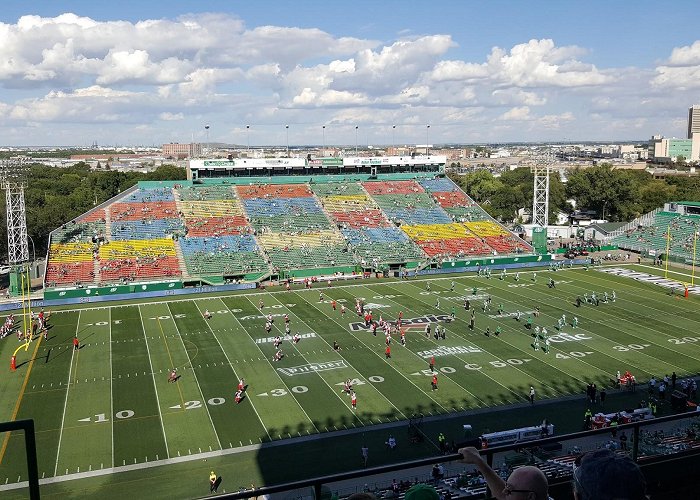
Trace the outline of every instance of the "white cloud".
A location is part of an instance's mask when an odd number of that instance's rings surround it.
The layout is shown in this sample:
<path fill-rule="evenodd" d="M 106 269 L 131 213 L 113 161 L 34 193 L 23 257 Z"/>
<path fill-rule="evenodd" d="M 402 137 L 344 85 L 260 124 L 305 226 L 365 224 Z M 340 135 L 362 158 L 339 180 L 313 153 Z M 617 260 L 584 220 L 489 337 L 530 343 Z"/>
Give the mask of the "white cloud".
<path fill-rule="evenodd" d="M 531 119 L 529 107 L 525 106 L 513 108 L 501 115 L 499 119 L 507 121 L 522 121 Z"/>
<path fill-rule="evenodd" d="M 695 41 L 692 45 L 688 46 L 674 48 L 668 61 L 668 65 L 675 66 L 691 66 L 700 65 L 700 41 Z"/>
<path fill-rule="evenodd" d="M 23 16 L 14 24 L 0 23 L 0 131 L 7 141 L 26 140 L 20 131 L 32 126 L 31 138 L 70 138 L 75 132 L 111 143 L 138 129 L 169 140 L 190 139 L 195 124 L 211 123 L 211 140 L 233 140 L 216 134 L 233 133 L 241 123 L 252 124 L 251 143 L 279 142 L 280 123 L 296 124 L 295 135 L 328 124 L 329 140 L 354 142 L 354 126 L 359 124 L 368 142 L 375 135 L 391 138 L 391 124 L 398 124 L 396 142 L 423 142 L 425 124 L 430 123 L 433 142 L 537 139 L 554 131 L 568 137 L 585 134 L 647 135 L 649 127 L 672 136 L 687 103 L 696 101 L 700 80 L 700 41 L 673 49 L 658 67 L 597 68 L 585 46 L 557 46 L 553 39 L 532 39 L 506 47 L 495 46 L 486 52 L 467 58 L 449 34 L 433 33 L 382 41 L 342 36 L 318 29 L 281 26 L 248 26 L 236 16 L 216 13 L 188 15 L 170 19 L 145 19 L 137 22 L 100 20 L 67 13 L 55 17 Z"/>
<path fill-rule="evenodd" d="M 163 112 L 159 114 L 159 118 L 164 121 L 175 121 L 184 120 L 184 114 L 180 112 L 180 113 Z"/>

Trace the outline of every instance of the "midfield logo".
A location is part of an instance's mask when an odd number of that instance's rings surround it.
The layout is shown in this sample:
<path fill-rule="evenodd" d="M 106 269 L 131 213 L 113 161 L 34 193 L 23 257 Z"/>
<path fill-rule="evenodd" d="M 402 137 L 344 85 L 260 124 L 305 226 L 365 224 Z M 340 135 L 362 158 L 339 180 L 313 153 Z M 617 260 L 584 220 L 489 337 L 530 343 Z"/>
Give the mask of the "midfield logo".
<path fill-rule="evenodd" d="M 448 315 L 427 315 L 421 317 L 406 319 L 402 319 L 402 326 L 411 325 L 417 325 L 450 321 L 452 318 Z M 351 331 L 369 331 L 370 327 L 365 325 L 365 322 L 358 322 L 354 323 L 350 323 L 349 326 Z M 396 325 L 396 321 L 388 321 L 392 325 Z"/>

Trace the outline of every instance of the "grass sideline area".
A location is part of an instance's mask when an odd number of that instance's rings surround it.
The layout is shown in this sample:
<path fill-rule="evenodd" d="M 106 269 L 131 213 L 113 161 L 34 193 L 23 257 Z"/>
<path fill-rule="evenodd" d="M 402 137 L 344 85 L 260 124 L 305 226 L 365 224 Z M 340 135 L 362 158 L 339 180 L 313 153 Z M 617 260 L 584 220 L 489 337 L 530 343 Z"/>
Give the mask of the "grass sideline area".
<path fill-rule="evenodd" d="M 42 486 L 43 497 L 100 495 L 108 498 L 148 491 L 153 498 L 186 498 L 207 494 L 207 477 L 212 467 L 223 479 L 221 492 L 360 468 L 360 447 L 370 447 L 370 466 L 435 455 L 437 432 L 444 432 L 450 440 L 462 440 L 462 424 L 471 423 L 476 434 L 535 424 L 548 417 L 558 434 L 579 430 L 586 406 L 583 397 L 587 382 L 610 388 L 618 371 L 630 370 L 640 382 L 675 371 L 680 378 L 699 373 L 698 297 L 671 296 L 665 288 L 600 272 L 602 268 L 557 270 L 521 271 L 517 283 L 511 271 L 504 280 L 466 275 L 414 279 L 366 281 L 299 289 L 187 297 L 177 300 L 56 308 L 47 340 L 36 340 L 18 355 L 18 370 L 0 378 L 0 419 L 35 418 L 40 477 L 58 480 Z M 393 340 L 390 360 L 385 357 L 385 338 L 362 329 L 353 305 L 360 296 L 376 318 L 395 319 L 401 310 L 404 320 L 413 319 L 405 347 Z M 27 480 L 22 436 L 15 434 L 1 442 L 0 487 Z M 524 323 L 537 306 L 542 312 L 533 325 L 544 326 L 552 334 L 549 354 L 532 347 L 533 338 Z M 289 314 L 291 331 L 303 335 L 299 343 L 283 341 L 284 359 L 272 362 L 275 350 L 269 338 L 284 330 L 283 314 Z M 605 411 L 635 407 L 647 392 L 611 394 Z M 446 325 L 446 340 L 425 337 L 424 324 L 450 315 L 454 307 L 456 319 Z M 409 444 L 406 420 L 415 413 L 424 414 L 425 441 Z M 615 290 L 616 302 L 575 306 L 575 298 L 594 292 L 601 298 Z M 354 378 L 358 409 L 353 410 L 341 384 Z M 18 344 L 13 335 L 1 341 L 0 353 L 7 361 Z M 232 400 L 240 377 L 249 385 L 244 400 L 238 404 Z M 435 356 L 439 390 L 432 390 L 429 357 Z M 470 313 L 463 308 L 465 297 L 476 311 L 475 330 L 468 329 Z M 26 497 L 26 488 L 3 491 L 3 498 Z M 390 453 L 383 444 L 391 432 L 400 445 Z M 276 315 L 270 336 L 264 330 L 266 314 Z M 628 264 L 629 269 L 655 274 L 664 270 Z M 530 385 L 536 388 L 536 405 L 526 402 Z M 181 379 L 169 384 L 167 374 L 175 366 Z M 564 313 L 568 324 L 559 332 L 554 325 Z M 485 297 L 492 297 L 491 311 L 481 312 Z M 73 351 L 72 336 L 80 337 L 82 349 Z M 550 276 L 556 283 L 554 290 L 546 286 Z M 572 317 L 578 316 L 578 328 L 571 328 Z M 519 322 L 512 316 L 518 310 L 524 313 Z M 207 309 L 213 314 L 208 321 L 201 314 Z M 342 350 L 331 348 L 335 340 Z"/>

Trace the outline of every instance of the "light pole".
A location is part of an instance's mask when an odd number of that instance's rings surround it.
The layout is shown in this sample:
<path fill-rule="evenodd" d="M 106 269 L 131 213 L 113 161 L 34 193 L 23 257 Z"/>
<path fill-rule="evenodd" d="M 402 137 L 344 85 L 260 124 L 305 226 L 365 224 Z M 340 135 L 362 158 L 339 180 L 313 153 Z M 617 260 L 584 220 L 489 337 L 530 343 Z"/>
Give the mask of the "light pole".
<path fill-rule="evenodd" d="M 429 123 L 426 127 L 426 156 L 429 156 L 429 133 L 430 127 Z"/>
<path fill-rule="evenodd" d="M 395 149 L 395 135 L 396 125 L 393 125 L 392 128 L 392 149 L 394 149 L 394 154 L 396 154 Z"/>
<path fill-rule="evenodd" d="M 358 127 L 356 124 L 355 129 L 355 154 L 357 157 L 358 153 Z"/>
<path fill-rule="evenodd" d="M 209 125 L 205 125 L 206 137 L 207 144 L 207 148 L 208 152 L 210 151 L 209 134 L 209 130 L 210 126 Z"/>
<path fill-rule="evenodd" d="M 322 126 L 323 144 L 323 148 L 324 152 L 321 154 L 325 155 L 325 136 L 325 132 L 326 126 L 324 125 Z"/>
<path fill-rule="evenodd" d="M 249 155 L 250 147 L 249 138 L 249 134 L 250 126 L 248 125 L 246 125 L 247 137 L 247 152 Z"/>
<path fill-rule="evenodd" d="M 289 129 L 289 125 L 285 125 L 286 131 L 286 142 L 287 158 L 289 158 L 289 132 L 288 134 Z"/>
<path fill-rule="evenodd" d="M 602 216 L 602 220 L 605 220 L 605 210 L 608 200 L 604 200 L 603 207 Z"/>

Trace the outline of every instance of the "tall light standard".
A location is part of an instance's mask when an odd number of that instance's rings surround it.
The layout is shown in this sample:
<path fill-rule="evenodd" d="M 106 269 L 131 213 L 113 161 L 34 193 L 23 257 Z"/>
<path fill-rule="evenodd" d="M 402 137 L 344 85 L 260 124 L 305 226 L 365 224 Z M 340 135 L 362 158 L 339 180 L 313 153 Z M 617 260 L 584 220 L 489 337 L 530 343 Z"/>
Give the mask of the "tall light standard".
<path fill-rule="evenodd" d="M 355 126 L 355 154 L 357 157 L 358 153 L 358 126 Z"/>
<path fill-rule="evenodd" d="M 394 149 L 394 154 L 396 154 L 395 147 L 395 135 L 396 125 L 393 125 L 392 128 L 392 149 Z"/>
<path fill-rule="evenodd" d="M 250 151 L 249 134 L 250 126 L 248 125 L 246 125 L 247 139 L 247 151 L 248 155 Z"/>
<path fill-rule="evenodd" d="M 429 156 L 429 131 L 430 127 L 429 123 L 426 127 L 426 156 Z"/>
<path fill-rule="evenodd" d="M 32 257 L 33 255 L 32 266 L 36 262 L 35 247 L 33 240 L 33 239 L 27 232 L 27 236 L 30 241 L 32 245 Z"/>
<path fill-rule="evenodd" d="M 326 126 L 324 125 L 322 126 L 323 144 L 323 148 L 324 152 L 322 154 L 326 155 L 325 154 L 325 149 L 326 145 L 325 138 L 325 132 Z"/>
<path fill-rule="evenodd" d="M 289 158 L 289 125 L 285 125 L 286 131 L 286 142 L 287 158 Z"/>
<path fill-rule="evenodd" d="M 209 130 L 210 126 L 209 125 L 205 125 L 206 137 L 207 145 L 207 149 L 209 153 L 210 151 L 209 134 Z"/>

